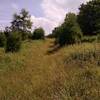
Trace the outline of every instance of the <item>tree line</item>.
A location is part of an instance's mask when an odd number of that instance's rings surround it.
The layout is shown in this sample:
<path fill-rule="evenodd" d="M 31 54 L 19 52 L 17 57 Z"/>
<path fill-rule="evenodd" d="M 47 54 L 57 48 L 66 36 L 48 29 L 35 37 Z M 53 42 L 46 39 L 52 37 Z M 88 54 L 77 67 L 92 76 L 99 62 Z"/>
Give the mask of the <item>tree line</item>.
<path fill-rule="evenodd" d="M 1 31 L 0 34 L 0 47 L 4 47 L 5 48 L 5 52 L 16 52 L 20 50 L 21 45 L 22 41 L 26 40 L 27 39 L 35 39 L 33 40 L 38 39 L 44 39 L 45 35 L 45 32 L 43 28 L 40 28 L 42 27 L 36 29 L 32 32 L 31 33 L 32 26 L 31 15 L 30 17 L 29 12 L 24 9 L 23 8 L 19 14 L 17 14 L 17 13 L 13 15 L 13 19 L 11 23 L 11 26 L 10 27 L 6 27 L 4 32 Z"/>
<path fill-rule="evenodd" d="M 56 43 L 60 44 L 60 46 L 76 43 L 85 42 L 93 42 L 95 40 L 100 41 L 100 0 L 93 0 L 91 1 L 90 1 L 85 4 L 81 4 L 79 9 L 79 13 L 77 15 L 73 13 L 70 13 L 66 14 L 66 16 L 64 22 L 59 26 L 55 28 L 52 32 L 53 33 L 47 36 L 50 37 L 55 37 L 56 39 Z"/>
<path fill-rule="evenodd" d="M 94 40 L 100 41 L 100 0 L 94 0 L 90 1 L 85 4 L 81 4 L 79 9 L 79 13 L 77 15 L 73 13 L 67 13 L 63 23 L 57 27 L 52 31 L 52 34 L 50 34 L 46 37 L 55 38 L 55 44 L 59 44 L 59 46 L 62 46 L 76 43 L 87 42 L 91 42 L 96 41 Z M 13 15 L 13 19 L 10 27 L 6 27 L 4 32 L 0 32 L 0 46 L 5 48 L 5 51 L 8 52 L 15 52 L 20 50 L 21 45 L 22 41 L 26 40 L 27 39 L 34 39 L 32 40 L 41 39 L 45 39 L 45 32 L 43 28 L 38 28 L 31 32 L 32 27 L 31 16 L 30 17 L 29 12 L 24 9 L 23 8 L 19 14 L 15 14 Z"/>

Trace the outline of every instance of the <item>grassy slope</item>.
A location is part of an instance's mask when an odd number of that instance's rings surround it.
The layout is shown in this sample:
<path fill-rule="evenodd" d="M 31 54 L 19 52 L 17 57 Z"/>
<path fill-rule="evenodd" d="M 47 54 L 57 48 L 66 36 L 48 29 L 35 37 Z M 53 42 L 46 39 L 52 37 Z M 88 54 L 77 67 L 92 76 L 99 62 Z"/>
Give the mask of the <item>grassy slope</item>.
<path fill-rule="evenodd" d="M 18 53 L 13 54 L 9 53 L 10 54 L 5 54 L 3 49 L 0 49 L 0 100 L 91 100 L 99 100 L 100 94 L 100 84 L 99 86 L 100 80 L 97 78 L 100 78 L 100 67 L 98 67 L 100 62 L 98 57 L 89 61 L 90 63 L 85 62 L 81 62 L 77 59 L 76 55 L 74 58 L 73 57 L 70 59 L 70 55 L 76 54 L 77 52 L 80 53 L 90 50 L 95 51 L 95 50 L 100 51 L 99 44 L 86 44 L 70 46 L 66 47 L 55 52 L 51 54 L 48 53 L 48 50 L 51 50 L 53 40 L 48 40 L 44 41 L 37 41 L 25 42 L 23 45 L 22 50 Z M 87 80 L 86 82 L 83 82 L 84 79 L 80 78 L 82 74 L 82 78 L 85 75 L 91 75 L 87 77 L 93 76 L 93 81 L 92 87 L 87 86 L 86 83 L 92 83 L 92 82 Z M 77 94 L 83 91 L 80 90 L 80 86 L 85 83 L 86 86 L 83 85 L 86 89 L 83 94 Z M 91 74 L 92 70 L 94 74 L 92 76 Z M 82 83 L 81 82 L 78 86 L 77 84 L 81 81 Z M 97 80 L 97 84 L 93 84 L 96 82 Z M 76 61 L 74 62 L 73 63 L 73 59 Z M 92 89 L 89 91 L 90 87 Z M 91 72 L 89 71 L 91 68 Z M 78 83 L 78 79 L 79 77 L 79 81 Z M 96 91 L 95 93 L 92 91 Z M 85 94 L 85 92 L 87 93 L 89 94 Z M 70 63 L 69 64 L 69 59 L 70 61 Z"/>

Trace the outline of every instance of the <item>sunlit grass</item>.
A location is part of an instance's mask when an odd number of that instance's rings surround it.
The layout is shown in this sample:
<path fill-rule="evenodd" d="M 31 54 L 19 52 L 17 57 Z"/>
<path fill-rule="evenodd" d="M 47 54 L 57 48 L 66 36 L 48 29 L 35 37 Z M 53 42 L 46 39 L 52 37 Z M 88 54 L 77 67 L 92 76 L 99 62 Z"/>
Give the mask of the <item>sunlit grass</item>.
<path fill-rule="evenodd" d="M 95 63 L 98 59 L 99 62 L 100 52 L 100 50 L 99 43 L 92 43 L 76 44 L 71 46 L 67 46 L 58 50 L 58 51 L 52 54 L 47 54 L 50 45 L 52 44 L 53 40 L 47 40 L 39 41 L 41 40 L 37 41 L 25 41 L 22 45 L 22 49 L 17 53 L 7 53 L 7 55 L 1 47 L 0 52 L 0 100 L 84 100 L 84 98 L 88 98 L 85 100 L 99 100 L 100 94 L 100 79 L 100 66 Z M 85 63 L 82 61 L 82 66 L 80 66 L 81 64 L 79 61 L 78 57 L 82 54 L 82 60 L 83 60 L 85 55 L 87 59 L 87 54 L 92 52 L 97 54 L 95 55 L 99 56 L 94 59 L 93 57 L 93 63 L 90 63 L 90 60 Z M 91 80 L 84 80 L 84 79 L 89 77 L 93 77 L 92 78 Z M 84 89 L 84 93 L 82 94 L 81 86 L 83 85 L 82 89 Z M 89 84 L 93 84 L 89 86 Z M 89 83 L 88 84 L 88 85 L 85 84 Z M 67 62 L 70 61 L 69 63 Z"/>

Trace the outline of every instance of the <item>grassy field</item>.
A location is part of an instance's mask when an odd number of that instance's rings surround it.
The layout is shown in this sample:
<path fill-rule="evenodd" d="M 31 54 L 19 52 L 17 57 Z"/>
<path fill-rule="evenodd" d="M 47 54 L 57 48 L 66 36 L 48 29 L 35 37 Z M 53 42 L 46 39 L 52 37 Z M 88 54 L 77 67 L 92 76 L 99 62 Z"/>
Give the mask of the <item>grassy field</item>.
<path fill-rule="evenodd" d="M 67 46 L 63 48 L 57 48 L 53 46 L 53 40 L 48 40 L 42 41 L 38 40 L 40 41 L 28 41 L 23 43 L 21 51 L 18 53 L 7 53 L 6 55 L 4 51 L 1 47 L 0 52 L 0 100 L 100 100 L 100 43 L 88 43 L 78 44 L 71 46 Z"/>

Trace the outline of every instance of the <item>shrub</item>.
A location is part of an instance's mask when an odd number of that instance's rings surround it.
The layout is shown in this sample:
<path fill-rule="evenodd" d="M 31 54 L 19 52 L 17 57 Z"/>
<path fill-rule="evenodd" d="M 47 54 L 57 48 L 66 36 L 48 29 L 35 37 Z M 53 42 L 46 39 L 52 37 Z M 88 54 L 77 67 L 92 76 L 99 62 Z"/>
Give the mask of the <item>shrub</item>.
<path fill-rule="evenodd" d="M 82 33 L 80 28 L 77 22 L 77 16 L 75 14 L 71 13 L 69 13 L 68 15 L 67 13 L 64 23 L 59 27 L 58 31 L 58 35 L 56 40 L 60 45 L 61 46 L 65 45 L 66 44 L 73 44 L 81 41 Z"/>
<path fill-rule="evenodd" d="M 82 42 L 91 42 L 89 43 L 96 41 L 97 40 L 97 36 L 85 36 L 82 38 Z"/>
<path fill-rule="evenodd" d="M 5 49 L 6 52 L 16 52 L 20 50 L 21 44 L 21 37 L 18 32 L 13 32 L 11 33 L 10 33 L 6 40 L 6 44 Z"/>
<path fill-rule="evenodd" d="M 49 38 L 55 38 L 54 34 L 50 34 L 45 37 Z"/>
<path fill-rule="evenodd" d="M 72 44 L 77 43 L 81 41 L 80 38 L 81 38 L 81 34 L 77 32 L 80 30 L 76 30 L 77 27 L 76 26 L 71 28 L 70 28 L 66 31 L 68 32 L 61 33 L 58 39 L 58 41 L 61 46 L 67 44 Z"/>
<path fill-rule="evenodd" d="M 60 27 L 55 27 L 53 31 L 52 30 L 52 35 L 54 38 L 58 38 L 59 36 L 62 31 L 62 29 L 61 31 L 62 26 L 58 26 Z"/>
<path fill-rule="evenodd" d="M 32 38 L 32 36 L 31 31 L 22 31 L 22 30 L 18 32 L 20 34 L 21 38 L 23 41 L 28 39 Z"/>
<path fill-rule="evenodd" d="M 0 47 L 3 47 L 5 45 L 6 39 L 5 34 L 2 32 L 0 32 Z"/>
<path fill-rule="evenodd" d="M 38 28 L 34 30 L 32 38 L 35 39 L 44 39 L 45 37 L 45 33 L 43 29 L 42 28 Z"/>
<path fill-rule="evenodd" d="M 30 33 L 32 32 L 28 33 L 28 39 L 32 39 L 32 33 Z"/>
<path fill-rule="evenodd" d="M 24 40 L 28 39 L 28 33 L 26 32 L 19 32 L 21 35 L 21 39 Z"/>
<path fill-rule="evenodd" d="M 100 34 L 98 34 L 97 37 L 97 41 L 100 42 Z"/>

